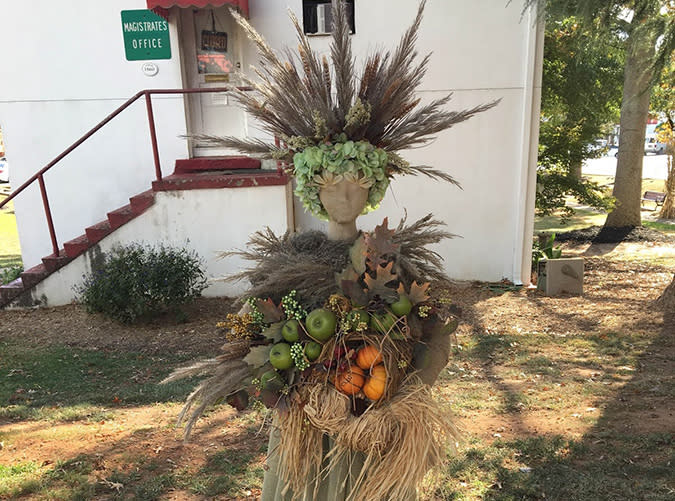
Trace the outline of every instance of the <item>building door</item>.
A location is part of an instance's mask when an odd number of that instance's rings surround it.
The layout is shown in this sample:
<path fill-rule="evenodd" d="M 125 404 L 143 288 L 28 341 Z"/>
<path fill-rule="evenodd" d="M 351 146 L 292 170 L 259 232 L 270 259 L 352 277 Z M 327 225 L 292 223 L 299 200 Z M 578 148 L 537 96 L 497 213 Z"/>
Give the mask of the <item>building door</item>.
<path fill-rule="evenodd" d="M 184 85 L 188 88 L 210 88 L 227 87 L 240 85 L 235 74 L 243 67 L 242 56 L 242 34 L 228 7 L 196 9 L 180 9 L 182 54 L 184 67 Z M 201 134 L 244 137 L 247 133 L 246 115 L 234 102 L 233 96 L 227 93 L 188 94 L 187 101 L 189 134 Z M 193 141 L 191 141 L 192 157 L 235 154 L 235 152 Z"/>

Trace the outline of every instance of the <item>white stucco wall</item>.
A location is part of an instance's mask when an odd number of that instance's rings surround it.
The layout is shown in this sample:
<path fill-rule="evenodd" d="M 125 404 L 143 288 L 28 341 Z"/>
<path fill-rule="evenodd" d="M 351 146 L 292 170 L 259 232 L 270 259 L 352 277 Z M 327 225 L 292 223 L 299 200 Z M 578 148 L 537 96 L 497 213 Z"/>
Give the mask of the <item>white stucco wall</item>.
<path fill-rule="evenodd" d="M 155 204 L 145 212 L 106 237 L 66 266 L 52 274 L 32 289 L 29 303 L 24 297 L 15 304 L 19 305 L 38 304 L 42 306 L 55 306 L 71 303 L 76 297 L 75 289 L 82 284 L 83 275 L 91 273 L 93 263 L 116 246 L 134 243 L 153 244 L 162 243 L 171 246 L 184 247 L 196 251 L 203 260 L 209 285 L 202 295 L 213 297 L 236 296 L 244 292 L 249 285 L 246 281 L 226 282 L 220 280 L 251 265 L 239 257 L 219 258 L 223 252 L 243 249 L 251 234 L 267 226 L 281 236 L 288 228 L 287 223 L 292 209 L 288 201 L 287 186 L 262 186 L 260 187 L 159 192 L 155 196 Z M 273 212 L 259 211 L 261 199 L 279 209 Z"/>
<path fill-rule="evenodd" d="M 369 230 L 387 215 L 394 226 L 407 210 L 409 222 L 431 212 L 463 238 L 444 243 L 437 249 L 444 257 L 449 276 L 459 279 L 526 281 L 529 276 L 540 81 L 542 39 L 530 14 L 521 18 L 521 3 L 504 0 L 428 0 L 418 45 L 420 54 L 434 52 L 419 95 L 425 102 L 453 92 L 450 109 L 468 108 L 501 97 L 501 105 L 445 132 L 429 147 L 403 153 L 408 160 L 446 170 L 461 182 L 464 189 L 414 176 L 395 180 L 380 209 L 359 219 L 359 226 Z M 144 76 L 140 63 L 125 60 L 119 11 L 145 8 L 145 0 L 119 0 L 112 2 L 27 0 L 23 2 L 0 2 L 0 37 L 5 71 L 0 79 L 0 116 L 15 187 L 67 147 L 70 143 L 141 88 L 182 88 L 176 16 L 171 17 L 172 60 L 153 61 L 160 67 L 157 77 Z M 83 233 L 85 227 L 104 219 L 106 213 L 128 203 L 128 197 L 148 189 L 154 173 L 144 105 L 140 101 L 45 176 L 60 244 Z M 357 0 L 354 53 L 358 60 L 375 48 L 393 48 L 416 14 L 416 0 Z M 51 250 L 38 189 L 32 188 L 15 203 L 25 267 L 32 266 Z M 175 159 L 187 157 L 187 144 L 176 136 L 185 132 L 184 104 L 181 97 L 154 98 L 163 171 L 170 174 Z M 287 7 L 300 15 L 302 0 L 250 0 L 250 20 L 273 46 L 296 45 Z M 296 224 L 303 228 L 322 226 L 296 204 Z M 244 68 L 257 61 L 250 43 L 244 47 Z M 316 36 L 312 43 L 320 50 L 327 50 L 329 38 Z M 258 204 L 270 215 L 277 209 L 262 197 Z M 30 19 L 30 36 L 26 36 L 25 20 Z"/>
<path fill-rule="evenodd" d="M 12 186 L 17 187 L 138 91 L 147 88 L 181 88 L 178 40 L 175 25 L 170 26 L 172 59 L 154 61 L 160 69 L 155 77 L 145 76 L 141 70 L 143 62 L 125 60 L 120 11 L 146 8 L 145 0 L 117 0 L 113 2 L 27 0 L 19 2 L 0 1 L 0 51 L 3 71 L 0 80 L 0 123 L 3 129 L 7 156 L 11 166 Z M 144 101 L 140 100 L 44 175 L 59 244 L 83 233 L 85 227 L 105 219 L 106 213 L 127 204 L 129 197 L 148 189 L 155 174 Z M 16 199 L 15 204 L 24 265 L 30 268 L 52 251 L 39 192 L 36 186 Z M 177 137 L 186 131 L 183 100 L 181 96 L 163 97 L 156 96 L 153 101 L 159 138 L 160 156 L 165 174 L 172 172 L 174 159 L 188 157 L 185 141 Z"/>
<path fill-rule="evenodd" d="M 461 182 L 463 191 L 451 185 L 414 177 L 400 178 L 394 181 L 379 210 L 359 218 L 358 225 L 364 229 L 371 229 L 387 215 L 392 226 L 407 212 L 409 223 L 429 213 L 448 224 L 448 230 L 464 237 L 444 243 L 437 249 L 445 259 L 447 273 L 454 278 L 494 281 L 506 278 L 518 283 L 529 279 L 539 109 L 541 58 L 544 43 L 531 14 L 521 18 L 522 3 L 503 0 L 428 0 L 417 46 L 420 54 L 434 53 L 419 92 L 424 102 L 454 93 L 448 109 L 468 108 L 495 99 L 503 99 L 497 107 L 443 133 L 430 146 L 403 153 L 407 160 L 447 171 Z M 353 52 L 359 60 L 376 48 L 394 48 L 416 14 L 418 1 L 355 0 L 356 33 L 353 37 Z M 251 22 L 274 47 L 295 46 L 294 35 L 286 13 L 289 7 L 301 18 L 301 0 L 271 1 L 251 3 Z M 296 224 L 301 228 L 324 228 L 323 224 L 304 212 L 300 204 L 296 202 Z M 329 37 L 314 36 L 312 42 L 317 50 L 328 50 Z M 249 45 L 246 62 L 255 61 L 255 53 Z"/>

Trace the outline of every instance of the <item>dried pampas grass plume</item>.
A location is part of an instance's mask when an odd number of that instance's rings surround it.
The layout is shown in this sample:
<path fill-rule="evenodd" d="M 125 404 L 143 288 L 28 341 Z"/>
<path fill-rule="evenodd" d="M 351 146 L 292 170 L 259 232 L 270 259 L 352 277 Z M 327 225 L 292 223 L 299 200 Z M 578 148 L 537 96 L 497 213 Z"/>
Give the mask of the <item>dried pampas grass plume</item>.
<path fill-rule="evenodd" d="M 314 50 L 299 21 L 291 11 L 290 15 L 297 37 L 298 47 L 296 51 L 286 48 L 277 53 L 245 18 L 233 11 L 236 20 L 256 46 L 260 60 L 255 72 L 257 79 L 241 78 L 254 91 L 236 90 L 236 97 L 243 109 L 258 122 L 262 130 L 290 145 L 285 149 L 257 139 L 203 135 L 192 136 L 198 140 L 266 158 L 274 158 L 292 163 L 293 154 L 302 147 L 292 145 L 315 145 L 327 140 L 333 140 L 343 133 L 352 141 L 366 141 L 390 154 L 392 159 L 387 168 L 389 175 L 420 175 L 457 184 L 456 180 L 446 172 L 421 165 L 411 165 L 397 156 L 395 152 L 425 145 L 441 132 L 495 106 L 498 100 L 457 111 L 446 110 L 451 94 L 423 105 L 417 91 L 428 69 L 429 54 L 420 59 L 416 47 L 426 1 L 421 2 L 413 22 L 393 51 L 379 51 L 367 57 L 361 73 L 357 72 L 352 50 L 350 28 L 344 0 L 332 0 L 333 23 L 329 57 L 320 57 Z M 359 107 L 367 111 L 356 122 L 350 121 L 350 112 Z M 318 135 L 314 117 L 320 117 L 325 129 Z"/>

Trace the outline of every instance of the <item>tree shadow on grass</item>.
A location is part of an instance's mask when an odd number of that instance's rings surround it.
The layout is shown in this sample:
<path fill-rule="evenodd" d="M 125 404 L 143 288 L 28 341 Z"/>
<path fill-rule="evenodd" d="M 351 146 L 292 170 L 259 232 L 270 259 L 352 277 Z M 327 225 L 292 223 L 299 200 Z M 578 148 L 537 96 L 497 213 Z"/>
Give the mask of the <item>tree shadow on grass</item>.
<path fill-rule="evenodd" d="M 173 370 L 185 364 L 186 356 L 164 355 L 147 355 L 136 352 L 105 350 L 89 350 L 57 345 L 27 348 L 25 343 L 0 342 L 0 373 L 6 377 L 0 378 L 0 422 L 31 419 L 46 419 L 59 422 L 65 422 L 86 418 L 90 413 L 95 417 L 102 407 L 113 408 L 123 406 L 173 402 L 182 403 L 195 386 L 195 379 L 186 379 L 163 385 L 158 383 Z"/>
<path fill-rule="evenodd" d="M 481 498 L 489 500 L 537 499 L 556 500 L 671 500 L 675 495 L 675 476 L 672 471 L 675 460 L 675 349 L 675 314 L 665 319 L 660 333 L 638 359 L 637 370 L 606 407 L 597 423 L 577 441 L 558 435 L 530 436 L 522 433 L 524 426 L 517 427 L 516 433 L 524 437 L 512 440 L 500 440 L 490 445 L 476 443 L 462 455 L 451 461 L 444 474 L 451 479 L 457 479 L 482 491 Z M 442 486 L 435 495 L 442 499 L 460 499 L 463 492 Z M 483 345 L 476 353 L 488 361 L 486 371 L 490 371 L 490 357 L 495 353 L 490 345 Z M 497 382 L 496 387 L 505 394 L 506 402 L 513 398 L 514 390 Z"/>

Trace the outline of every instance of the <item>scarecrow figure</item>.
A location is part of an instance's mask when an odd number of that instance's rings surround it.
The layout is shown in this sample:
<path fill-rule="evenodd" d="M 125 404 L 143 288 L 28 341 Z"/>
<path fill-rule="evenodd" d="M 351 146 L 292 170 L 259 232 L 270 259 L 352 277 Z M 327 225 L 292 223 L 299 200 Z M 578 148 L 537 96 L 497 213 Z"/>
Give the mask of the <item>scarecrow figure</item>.
<path fill-rule="evenodd" d="M 421 165 L 411 165 L 397 152 L 427 143 L 433 135 L 494 106 L 496 101 L 460 111 L 446 111 L 450 95 L 423 105 L 415 92 L 426 71 L 429 55 L 418 61 L 415 46 L 425 2 L 421 3 L 416 18 L 394 50 L 370 54 L 358 76 L 351 50 L 350 29 L 343 0 L 333 0 L 333 25 L 330 57 L 316 55 L 298 20 L 291 14 L 299 42 L 297 53 L 285 49 L 282 59 L 243 18 L 234 15 L 256 45 L 261 59 L 256 79 L 246 81 L 255 91 L 237 93 L 242 106 L 264 130 L 280 140 L 277 145 L 257 139 L 199 136 L 200 140 L 279 161 L 296 182 L 295 193 L 309 212 L 329 222 L 327 234 L 312 232 L 276 236 L 269 230 L 254 235 L 247 250 L 236 253 L 256 264 L 233 278 L 247 278 L 252 285 L 242 310 L 225 321 L 228 341 L 219 357 L 176 372 L 169 380 L 196 374 L 210 374 L 191 395 L 179 418 L 189 417 L 186 435 L 205 407 L 223 397 L 243 394 L 246 387 L 264 404 L 278 411 L 272 426 L 262 500 L 345 500 L 410 499 L 427 470 L 443 461 L 447 439 L 454 435 L 447 415 L 432 398 L 430 388 L 449 359 L 450 335 L 458 325 L 452 307 L 437 294 L 429 294 L 429 283 L 445 280 L 440 256 L 425 247 L 452 236 L 430 215 L 408 226 L 404 221 L 390 230 L 387 220 L 370 232 L 359 233 L 355 221 L 360 214 L 376 209 L 394 175 L 418 175 L 458 184 L 448 173 Z"/>

